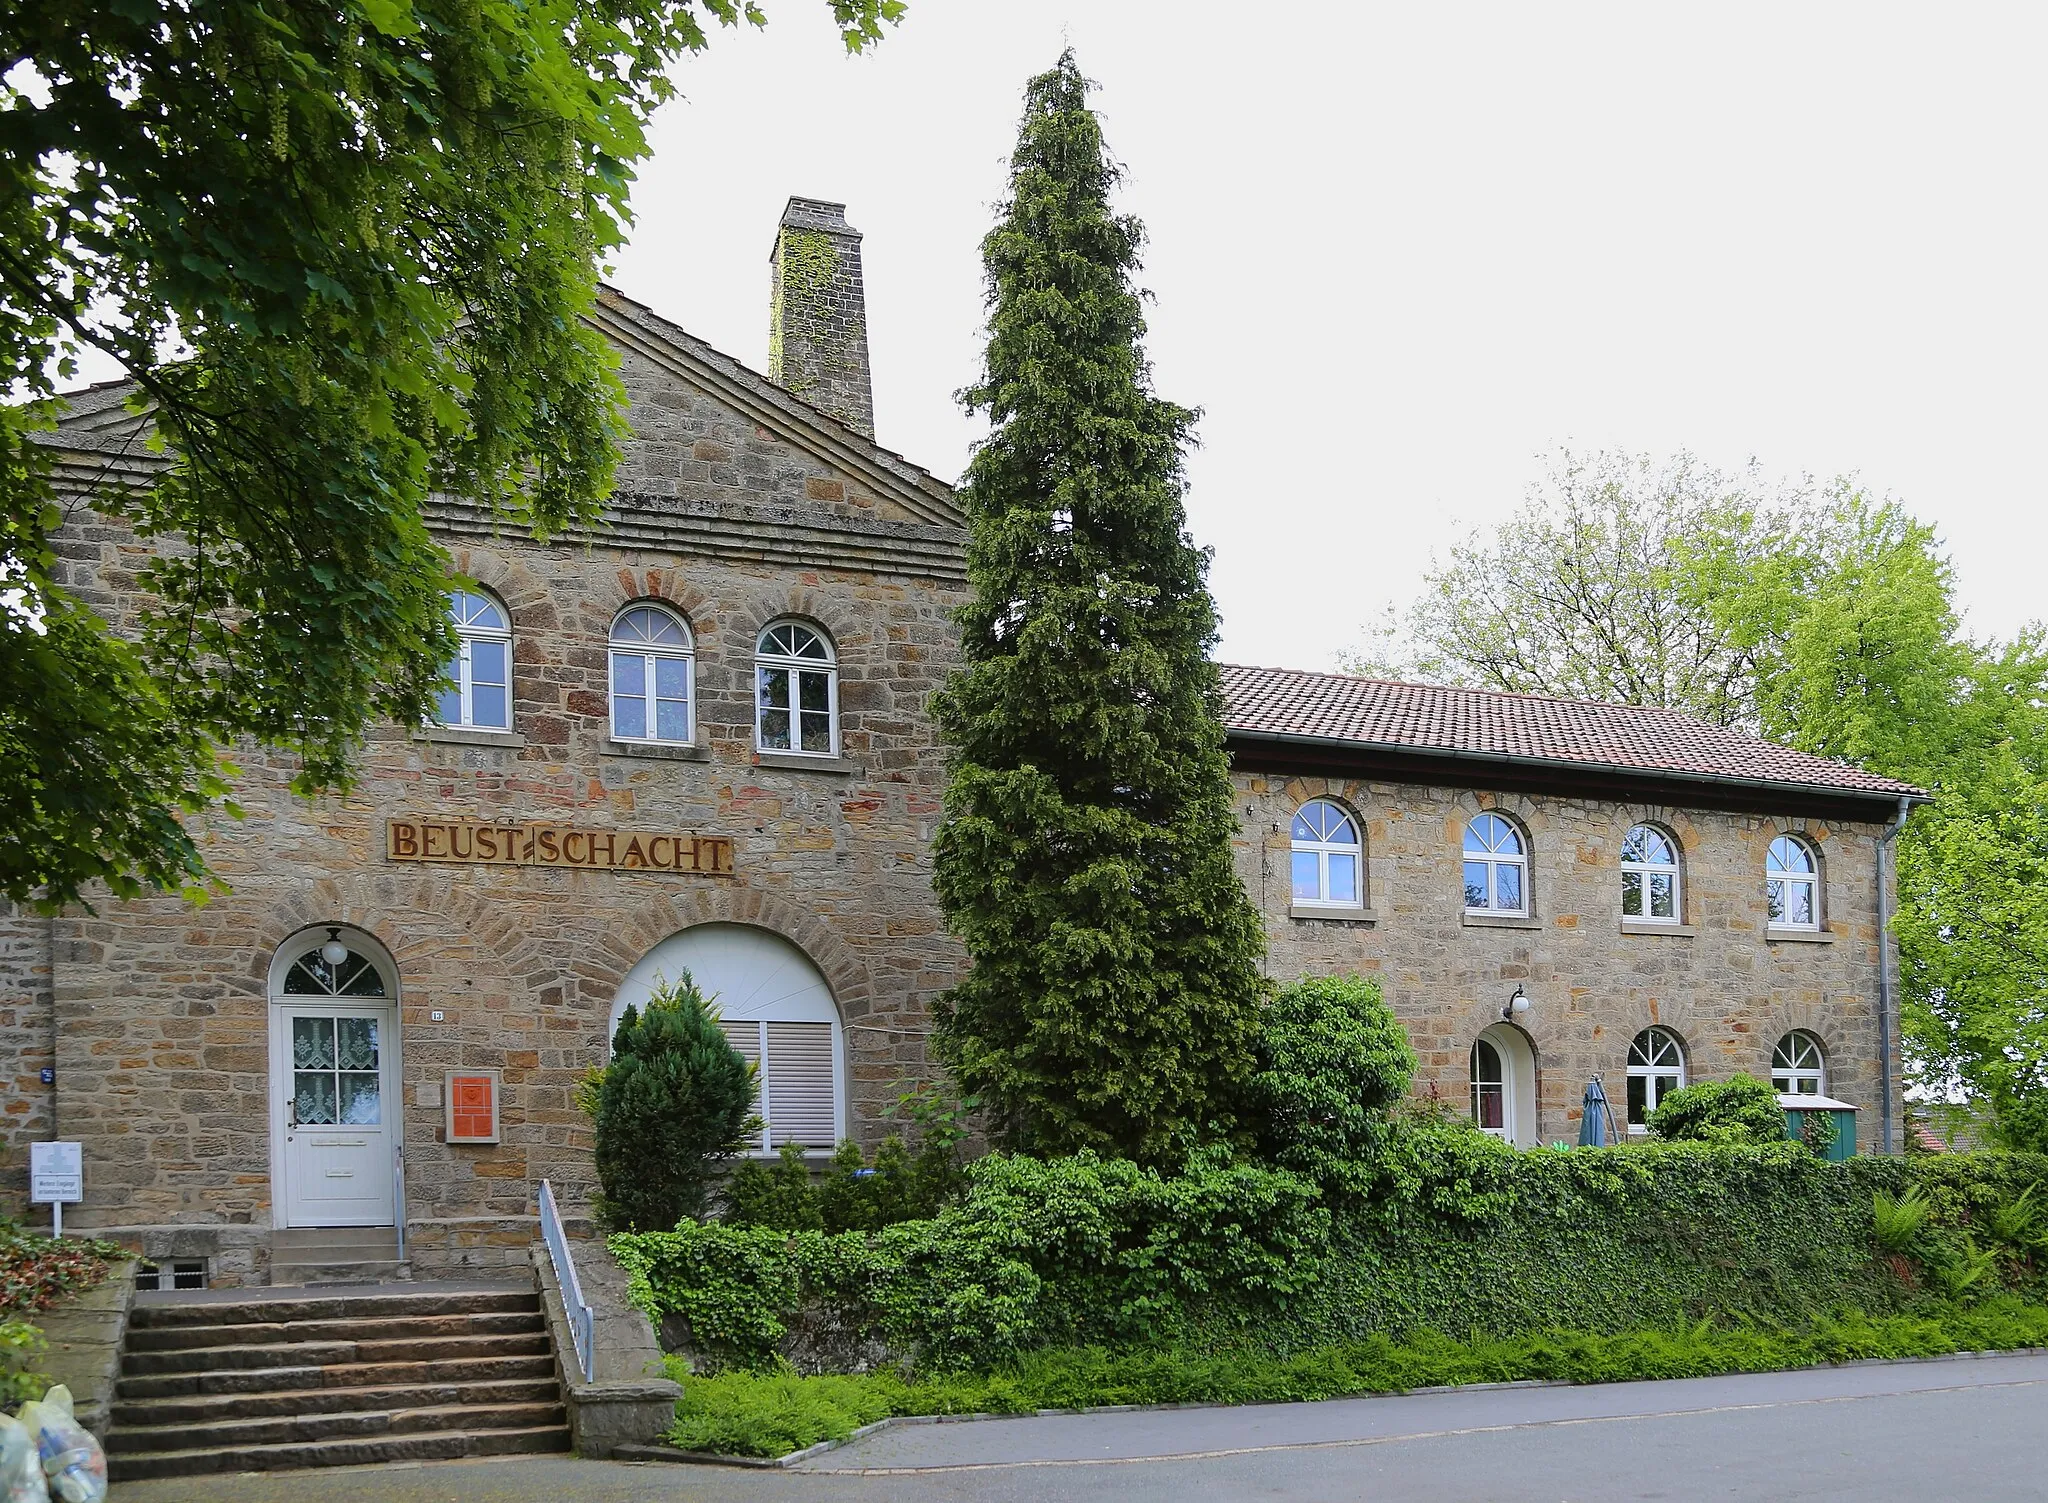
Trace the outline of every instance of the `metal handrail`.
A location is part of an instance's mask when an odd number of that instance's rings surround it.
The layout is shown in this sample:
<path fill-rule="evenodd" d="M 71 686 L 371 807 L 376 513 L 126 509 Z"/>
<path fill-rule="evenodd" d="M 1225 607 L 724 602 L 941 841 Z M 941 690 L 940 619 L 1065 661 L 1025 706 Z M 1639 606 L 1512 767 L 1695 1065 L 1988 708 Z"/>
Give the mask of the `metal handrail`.
<path fill-rule="evenodd" d="M 540 1217 L 544 1242 L 555 1270 L 558 1286 L 561 1291 L 579 1367 L 586 1382 L 595 1382 L 594 1313 L 584 1299 L 576 1269 L 571 1257 L 550 1181 L 542 1179 L 539 1195 Z"/>

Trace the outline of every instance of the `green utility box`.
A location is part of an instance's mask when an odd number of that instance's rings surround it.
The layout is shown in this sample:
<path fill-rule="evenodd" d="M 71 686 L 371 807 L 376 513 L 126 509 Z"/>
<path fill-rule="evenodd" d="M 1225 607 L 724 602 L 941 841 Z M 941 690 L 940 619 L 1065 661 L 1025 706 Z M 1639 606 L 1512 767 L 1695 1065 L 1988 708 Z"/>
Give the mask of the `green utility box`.
<path fill-rule="evenodd" d="M 1855 1156 L 1856 1148 L 1856 1107 L 1820 1095 L 1781 1093 L 1778 1099 L 1785 1113 L 1788 1139 L 1804 1142 L 1826 1160 L 1843 1161 Z"/>

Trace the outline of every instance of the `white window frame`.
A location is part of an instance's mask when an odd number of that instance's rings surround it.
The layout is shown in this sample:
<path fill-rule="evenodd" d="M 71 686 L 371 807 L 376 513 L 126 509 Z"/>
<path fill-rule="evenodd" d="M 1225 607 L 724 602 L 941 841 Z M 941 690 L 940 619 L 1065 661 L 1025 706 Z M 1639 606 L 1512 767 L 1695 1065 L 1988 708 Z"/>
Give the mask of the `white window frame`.
<path fill-rule="evenodd" d="M 624 742 L 670 745 L 693 745 L 695 735 L 694 639 L 687 624 L 678 614 L 663 606 L 643 601 L 630 604 L 615 617 L 608 643 L 608 713 L 611 738 Z M 658 661 L 681 662 L 683 676 L 684 734 L 678 738 L 659 735 L 655 688 Z M 638 696 L 646 703 L 645 735 L 634 736 L 623 733 L 618 720 L 619 658 L 641 659 L 644 693 Z M 644 612 L 672 624 L 683 638 L 681 647 L 638 639 L 622 638 L 619 634 L 629 618 Z"/>
<path fill-rule="evenodd" d="M 1808 1029 L 1794 1029 L 1785 1034 L 1774 1047 L 1771 1066 L 1772 1087 L 1783 1094 L 1826 1096 L 1826 1055 L 1820 1039 Z"/>
<path fill-rule="evenodd" d="M 1684 907 L 1683 880 L 1679 845 L 1675 837 L 1661 826 L 1646 822 L 1631 827 L 1623 843 L 1622 917 L 1633 922 L 1677 925 L 1683 923 Z M 1625 859 L 1630 843 L 1639 831 L 1660 842 L 1670 859 L 1666 862 Z M 1672 897 L 1671 914 L 1662 916 L 1652 913 L 1652 877 L 1669 877 Z M 1638 877 L 1639 912 L 1630 912 L 1627 878 L 1630 874 Z"/>
<path fill-rule="evenodd" d="M 1818 931 L 1823 927 L 1821 872 L 1821 858 L 1816 846 L 1800 835 L 1784 833 L 1774 837 L 1767 851 L 1766 878 L 1767 927 L 1775 929 Z M 1804 885 L 1810 894 L 1807 907 L 1810 918 L 1807 922 L 1784 917 L 1772 917 L 1769 913 L 1770 892 L 1774 884 L 1787 889 L 1781 911 L 1788 916 L 1795 908 L 1789 900 L 1789 888 Z M 1772 864 L 1781 844 L 1803 853 L 1808 865 L 1805 872 L 1774 868 Z"/>
<path fill-rule="evenodd" d="M 757 751 L 779 756 L 838 757 L 840 747 L 840 722 L 836 650 L 830 637 L 821 629 L 800 620 L 781 619 L 768 624 L 757 639 L 755 689 Z M 799 710 L 802 692 L 799 673 L 822 674 L 825 678 L 830 746 L 824 751 L 803 749 Z M 824 651 L 824 659 L 801 656 L 796 652 L 769 646 L 772 635 L 794 629 L 814 639 Z M 791 716 L 789 746 L 768 746 L 762 725 L 766 712 L 786 709 Z M 765 674 L 773 669 L 789 672 L 790 697 L 788 706 L 767 704 Z"/>
<path fill-rule="evenodd" d="M 1665 1092 L 1657 1081 L 1675 1076 L 1678 1083 L 1669 1090 L 1683 1089 L 1689 1082 L 1688 1058 L 1683 1040 L 1672 1030 L 1661 1025 L 1653 1025 L 1639 1031 L 1630 1042 L 1626 1072 L 1629 1081 L 1644 1080 L 1644 1122 L 1628 1120 L 1627 1131 L 1639 1134 L 1648 1132 L 1646 1120 L 1659 1106 Z M 1668 1059 L 1660 1058 L 1655 1048 L 1656 1043 L 1668 1044 L 1676 1059 L 1675 1067 Z M 1633 1101 L 1625 1101 L 1625 1117 L 1632 1113 Z M 1653 1047 L 1647 1051 L 1640 1049 L 1645 1040 L 1652 1040 Z"/>
<path fill-rule="evenodd" d="M 1487 869 L 1486 904 L 1477 906 L 1465 901 L 1464 912 L 1478 916 L 1527 917 L 1531 911 L 1530 871 L 1530 838 L 1521 823 L 1490 809 L 1470 819 L 1460 840 L 1460 892 L 1464 893 L 1464 865 L 1482 863 Z M 1489 819 L 1499 821 L 1517 842 L 1518 852 L 1511 854 L 1493 850 L 1474 851 L 1465 844 L 1482 822 Z M 1520 873 L 1520 905 L 1510 908 L 1499 903 L 1498 871 L 1503 867 L 1515 867 Z"/>
<path fill-rule="evenodd" d="M 1474 1041 L 1469 1057 L 1470 1092 L 1472 1120 L 1479 1130 L 1504 1141 L 1514 1142 L 1514 1101 L 1512 1068 L 1504 1052 L 1498 1044 L 1482 1035 Z M 1496 1128 L 1485 1127 L 1480 1105 L 1482 1086 L 1497 1090 L 1500 1104 L 1500 1126 Z M 1480 1051 L 1483 1047 L 1491 1055 L 1497 1074 L 1492 1081 L 1482 1081 L 1480 1077 Z"/>
<path fill-rule="evenodd" d="M 1362 827 L 1356 817 L 1345 807 L 1326 797 L 1306 801 L 1296 810 L 1290 822 L 1290 858 L 1288 876 L 1291 906 L 1355 910 L 1367 907 Z M 1329 809 L 1352 834 L 1352 840 L 1304 839 L 1295 827 L 1311 809 Z M 1302 853 L 1313 854 L 1317 859 L 1317 896 L 1307 899 L 1295 892 L 1293 881 L 1293 855 Z M 1349 855 L 1354 863 L 1353 889 L 1355 896 L 1349 899 L 1330 898 L 1330 858 Z"/>
<path fill-rule="evenodd" d="M 448 667 L 447 677 L 455 681 L 461 718 L 452 721 L 436 717 L 433 723 L 448 728 L 511 731 L 515 717 L 513 645 L 510 614 L 502 602 L 486 592 L 458 589 L 450 592 L 449 607 L 460 642 L 457 658 Z M 475 720 L 472 671 L 472 644 L 478 640 L 504 643 L 506 707 L 505 721 L 503 725 L 481 723 Z M 478 625 L 470 602 L 477 602 L 495 612 L 504 626 Z"/>

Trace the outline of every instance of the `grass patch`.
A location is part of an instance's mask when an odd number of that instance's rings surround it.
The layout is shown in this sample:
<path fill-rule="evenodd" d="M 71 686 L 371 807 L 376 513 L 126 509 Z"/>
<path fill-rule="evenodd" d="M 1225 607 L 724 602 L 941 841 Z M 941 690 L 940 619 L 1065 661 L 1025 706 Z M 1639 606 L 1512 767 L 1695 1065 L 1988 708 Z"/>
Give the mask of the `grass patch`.
<path fill-rule="evenodd" d="M 751 1456 L 777 1456 L 829 1439 L 844 1439 L 860 1426 L 893 1415 L 1004 1413 L 1128 1404 L 1293 1402 L 1469 1383 L 1545 1379 L 1589 1383 L 1773 1371 L 1853 1360 L 2048 1346 L 2048 1307 L 2007 1295 L 1973 1305 L 1878 1318 L 1850 1312 L 1797 1330 L 1712 1325 L 1611 1335 L 1566 1331 L 1461 1341 L 1432 1331 L 1324 1345 L 1285 1355 L 1176 1347 L 1120 1352 L 1093 1347 L 1044 1349 L 991 1372 L 800 1377 L 787 1368 L 697 1376 L 671 1357 L 669 1371 L 684 1387 L 668 1442 L 687 1449 Z"/>

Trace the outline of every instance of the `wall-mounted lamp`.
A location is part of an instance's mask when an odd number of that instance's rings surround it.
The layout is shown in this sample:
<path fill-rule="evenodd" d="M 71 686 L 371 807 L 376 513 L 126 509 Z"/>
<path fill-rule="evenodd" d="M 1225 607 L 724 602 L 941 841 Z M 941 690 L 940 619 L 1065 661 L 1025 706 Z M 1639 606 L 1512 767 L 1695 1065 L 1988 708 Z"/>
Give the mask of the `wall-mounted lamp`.
<path fill-rule="evenodd" d="M 1518 1014 L 1526 1012 L 1530 1006 L 1530 1002 L 1522 986 L 1518 984 L 1514 992 L 1503 1008 L 1502 1018 L 1503 1022 L 1512 1022 Z"/>
<path fill-rule="evenodd" d="M 345 961 L 350 953 L 346 945 L 338 939 L 338 926 L 329 926 L 329 940 L 320 949 L 321 958 L 331 967 L 337 967 Z"/>

